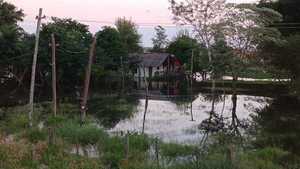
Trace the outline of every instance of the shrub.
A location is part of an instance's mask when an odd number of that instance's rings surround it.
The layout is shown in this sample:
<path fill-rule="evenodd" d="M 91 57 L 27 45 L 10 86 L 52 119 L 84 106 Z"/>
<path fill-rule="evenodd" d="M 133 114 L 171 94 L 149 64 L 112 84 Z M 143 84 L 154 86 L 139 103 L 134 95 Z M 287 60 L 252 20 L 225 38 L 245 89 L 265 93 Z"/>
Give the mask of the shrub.
<path fill-rule="evenodd" d="M 197 149 L 197 147 L 188 145 L 183 145 L 172 143 L 164 143 L 160 145 L 160 149 L 163 156 L 169 157 L 172 158 L 188 156 L 193 155 Z"/>
<path fill-rule="evenodd" d="M 45 141 L 47 137 L 47 133 L 43 130 L 41 130 L 37 128 L 31 128 L 27 130 L 25 134 L 25 137 L 32 143 L 37 143 L 39 141 Z"/>
<path fill-rule="evenodd" d="M 57 131 L 58 135 L 67 141 L 72 144 L 80 144 L 84 146 L 87 145 L 91 144 L 94 145 L 102 138 L 107 137 L 103 130 L 94 125 L 90 124 L 83 124 L 82 127 L 79 123 L 72 121 L 67 121 L 69 122 L 65 122 Z"/>

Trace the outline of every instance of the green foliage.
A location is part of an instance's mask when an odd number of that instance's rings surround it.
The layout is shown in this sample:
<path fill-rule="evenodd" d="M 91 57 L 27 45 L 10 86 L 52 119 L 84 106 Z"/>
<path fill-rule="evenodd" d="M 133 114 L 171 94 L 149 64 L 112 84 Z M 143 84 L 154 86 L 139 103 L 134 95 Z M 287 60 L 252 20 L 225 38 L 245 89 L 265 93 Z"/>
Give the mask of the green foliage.
<path fill-rule="evenodd" d="M 89 104 L 89 111 L 94 114 L 96 118 L 100 121 L 101 125 L 105 126 L 110 128 L 113 127 L 121 120 L 129 117 L 135 112 L 136 106 L 139 102 L 135 99 L 130 97 L 124 97 L 114 96 L 108 97 L 108 96 L 104 98 L 101 97 L 97 98 L 92 98 Z"/>
<path fill-rule="evenodd" d="M 48 146 L 44 153 L 42 154 L 42 158 L 41 162 L 47 166 L 51 169 L 67 169 L 71 168 L 78 169 L 84 169 L 103 168 L 103 166 L 98 159 L 90 159 L 86 157 L 75 156 L 68 153 L 64 151 L 63 145 L 51 145 L 53 146 Z"/>
<path fill-rule="evenodd" d="M 47 133 L 43 130 L 38 128 L 31 128 L 27 130 L 26 129 L 25 136 L 30 142 L 35 143 L 39 142 L 40 141 L 45 141 L 47 137 Z"/>
<path fill-rule="evenodd" d="M 71 19 L 61 19 L 53 17 L 52 20 L 53 21 L 43 25 L 41 31 L 41 41 L 39 63 L 40 78 L 47 82 L 51 82 L 51 64 L 51 52 L 49 46 L 52 32 L 55 35 L 56 43 L 59 44 L 56 55 L 60 57 L 57 60 L 57 67 L 58 81 L 64 92 L 66 92 L 69 90 L 74 89 L 75 85 L 79 85 L 81 81 L 80 82 L 88 57 L 88 51 L 90 46 L 91 40 L 91 34 L 88 29 L 88 26 Z"/>
<path fill-rule="evenodd" d="M 274 25 L 274 27 L 275 27 L 280 30 L 280 31 L 284 36 L 288 36 L 300 33 L 299 29 L 297 27 L 300 25 L 296 24 L 300 22 L 300 2 L 296 0 L 279 0 L 275 1 L 261 0 L 259 4 L 259 6 L 270 8 L 275 10 L 279 12 L 283 15 L 283 21 L 278 24 Z"/>
<path fill-rule="evenodd" d="M 141 35 L 138 34 L 138 32 L 136 24 L 130 20 L 128 20 L 125 18 L 118 18 L 115 23 L 115 25 L 117 28 L 118 32 L 119 32 L 123 47 L 125 50 L 127 54 L 140 52 L 142 51 L 142 47 L 139 45 L 140 41 Z"/>
<path fill-rule="evenodd" d="M 1 122 L 1 128 L 8 133 L 16 133 L 28 128 L 29 121 L 28 118 L 27 114 L 23 113 L 19 113 L 21 114 L 9 114 L 5 122 Z"/>
<path fill-rule="evenodd" d="M 58 128 L 57 131 L 58 136 L 62 137 L 65 140 L 72 144 L 79 144 L 84 146 L 89 145 L 95 145 L 99 140 L 105 138 L 103 137 L 107 137 L 103 130 L 99 128 L 95 125 L 89 124 L 82 124 L 82 126 L 79 122 L 71 121 L 67 121 Z"/>
<path fill-rule="evenodd" d="M 15 24 L 19 21 L 22 21 L 24 16 L 24 14 L 22 10 L 17 9 L 17 7 L 10 3 L 6 2 L 2 0 L 0 0 L 0 25 L 10 25 Z"/>
<path fill-rule="evenodd" d="M 164 52 L 164 48 L 167 46 L 168 42 L 167 35 L 166 36 L 166 31 L 162 26 L 158 25 L 158 26 L 154 28 L 156 32 L 156 34 L 154 38 L 152 38 L 153 46 L 153 47 L 152 51 L 155 52 Z"/>
<path fill-rule="evenodd" d="M 193 60 L 194 66 L 194 72 L 208 72 L 209 70 L 207 51 L 204 46 L 198 43 L 197 40 L 191 37 L 188 32 L 180 32 L 175 38 L 175 39 L 170 42 L 167 48 L 167 52 L 173 54 L 180 59 L 183 64 L 185 64 L 186 69 L 190 71 L 191 63 L 192 50 L 194 50 L 194 62 Z"/>
<path fill-rule="evenodd" d="M 300 42 L 300 35 L 290 35 L 292 36 L 285 38 L 286 42 L 282 44 L 270 43 L 272 42 L 262 44 L 261 47 L 261 55 L 267 64 L 273 65 L 274 66 L 279 69 L 284 70 L 289 73 L 289 78 L 291 78 L 293 83 L 295 84 L 299 83 L 300 75 L 300 60 L 298 56 L 300 52 L 300 48 L 298 47 Z M 293 93 L 300 93 L 300 89 L 296 87 L 292 92 Z"/>
<path fill-rule="evenodd" d="M 31 59 L 30 60 L 32 45 L 32 36 L 25 33 L 23 29 L 19 26 L 17 24 L 18 21 L 22 21 L 24 14 L 22 10 L 17 9 L 17 7 L 7 2 L 0 0 L 0 75 L 3 78 L 7 78 L 8 73 L 12 76 L 11 80 L 15 80 L 18 84 L 18 86 L 22 85 L 24 74 L 28 73 L 26 67 Z"/>
<path fill-rule="evenodd" d="M 99 150 L 104 152 L 103 161 L 106 166 L 110 166 L 112 168 L 118 168 L 118 167 L 120 164 L 121 160 L 125 158 L 125 147 L 124 142 L 121 138 L 117 137 L 112 137 L 108 139 L 107 139 L 102 142 L 102 144 L 99 144 L 98 148 Z"/>
<path fill-rule="evenodd" d="M 129 146 L 131 150 L 132 152 L 133 150 L 132 155 L 136 154 L 133 152 L 144 152 L 149 151 L 147 150 L 151 147 L 150 146 L 151 141 L 153 141 L 151 138 L 145 135 L 140 134 L 136 133 L 130 133 L 129 136 Z"/>
<path fill-rule="evenodd" d="M 96 64 L 104 68 L 104 70 L 118 70 L 121 64 L 120 59 L 123 55 L 124 58 L 127 54 L 126 50 L 121 39 L 121 36 L 117 29 L 110 27 L 104 27 L 103 30 L 99 31 L 97 34 L 97 40 L 98 42 L 96 52 L 97 56 L 97 60 Z"/>
<path fill-rule="evenodd" d="M 232 49 L 228 46 L 225 40 L 225 37 L 221 34 L 215 37 L 216 41 L 216 42 L 212 47 L 211 52 L 212 50 L 212 58 L 211 69 L 214 74 L 215 78 L 217 77 L 221 77 L 226 74 L 224 73 L 226 72 L 231 72 L 231 74 L 236 74 L 236 73 L 241 71 L 244 68 L 242 63 L 243 63 L 241 59 L 237 57 L 234 57 Z"/>
<path fill-rule="evenodd" d="M 161 154 L 166 157 L 173 158 L 181 157 L 192 156 L 197 151 L 197 147 L 196 146 L 184 145 L 177 144 L 173 143 L 164 143 L 160 145 Z"/>
<path fill-rule="evenodd" d="M 283 157 L 287 155 L 287 152 L 285 152 L 279 149 L 275 148 L 267 148 L 254 152 L 245 153 L 245 154 L 241 156 L 239 167 L 245 169 L 257 168 L 272 169 L 281 169 L 284 167 L 280 166 L 280 162 L 282 161 Z"/>

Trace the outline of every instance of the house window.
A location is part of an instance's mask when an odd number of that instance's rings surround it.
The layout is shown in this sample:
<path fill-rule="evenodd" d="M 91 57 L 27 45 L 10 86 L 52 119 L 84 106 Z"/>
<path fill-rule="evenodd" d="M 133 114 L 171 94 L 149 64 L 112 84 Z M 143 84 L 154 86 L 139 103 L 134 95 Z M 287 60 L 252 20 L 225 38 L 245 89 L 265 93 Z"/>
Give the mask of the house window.
<path fill-rule="evenodd" d="M 158 66 L 157 69 L 158 70 L 161 68 Z"/>

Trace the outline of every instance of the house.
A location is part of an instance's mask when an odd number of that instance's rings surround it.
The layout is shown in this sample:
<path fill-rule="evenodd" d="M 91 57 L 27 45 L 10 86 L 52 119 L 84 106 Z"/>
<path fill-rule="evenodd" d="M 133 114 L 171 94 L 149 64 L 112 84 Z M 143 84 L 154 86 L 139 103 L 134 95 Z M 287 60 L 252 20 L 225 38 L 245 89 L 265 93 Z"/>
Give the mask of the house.
<path fill-rule="evenodd" d="M 137 54 L 137 58 L 138 62 L 137 63 L 137 67 L 135 73 L 135 77 L 138 78 L 151 77 L 156 76 L 160 76 L 168 74 L 173 74 L 180 73 L 182 70 L 182 63 L 178 58 L 171 54 L 165 53 L 146 53 L 142 54 Z"/>

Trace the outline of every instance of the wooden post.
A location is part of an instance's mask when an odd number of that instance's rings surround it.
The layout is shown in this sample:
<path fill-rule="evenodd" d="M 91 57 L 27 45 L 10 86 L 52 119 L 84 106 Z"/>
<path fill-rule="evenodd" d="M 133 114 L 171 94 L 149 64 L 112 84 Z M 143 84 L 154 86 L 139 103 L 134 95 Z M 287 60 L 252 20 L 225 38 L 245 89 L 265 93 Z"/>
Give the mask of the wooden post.
<path fill-rule="evenodd" d="M 54 34 L 51 34 L 51 39 L 52 55 L 52 84 L 53 100 L 53 111 L 55 118 L 57 114 L 57 99 L 56 82 L 56 45 L 55 38 Z"/>
<path fill-rule="evenodd" d="M 96 34 L 93 38 L 92 44 L 91 44 L 90 48 L 88 64 L 86 68 L 85 76 L 84 87 L 83 91 L 81 104 L 80 108 L 81 112 L 81 121 L 83 122 L 86 116 L 87 107 L 87 103 L 89 88 L 91 72 L 92 65 L 95 52 L 97 38 Z"/>
<path fill-rule="evenodd" d="M 190 90 L 192 91 L 190 92 L 191 94 L 190 98 L 191 97 L 190 109 L 191 117 L 191 121 L 194 121 L 193 112 L 193 65 L 194 61 L 193 63 L 194 57 L 194 50 L 192 50 L 191 65 L 191 76 L 190 80 L 191 88 Z"/>
<path fill-rule="evenodd" d="M 29 115 L 28 113 L 29 119 L 29 126 L 32 127 L 32 119 L 34 98 L 34 92 L 35 82 L 36 66 L 38 54 L 39 40 L 40 30 L 41 20 L 45 17 L 42 17 L 42 8 L 40 8 L 39 11 L 39 15 L 37 17 L 37 27 L 36 32 L 35 45 L 33 59 L 32 67 L 31 78 L 30 90 L 29 97 Z"/>
<path fill-rule="evenodd" d="M 144 76 L 145 88 L 146 92 L 145 101 L 145 106 L 143 119 L 142 134 L 144 134 L 145 127 L 146 115 L 148 107 L 148 101 L 149 97 L 148 99 L 149 91 L 149 85 L 147 79 L 147 77 L 145 75 L 145 66 L 143 66 Z"/>

